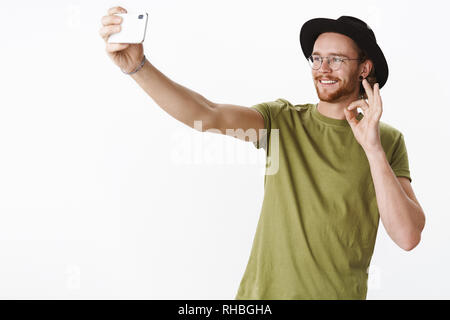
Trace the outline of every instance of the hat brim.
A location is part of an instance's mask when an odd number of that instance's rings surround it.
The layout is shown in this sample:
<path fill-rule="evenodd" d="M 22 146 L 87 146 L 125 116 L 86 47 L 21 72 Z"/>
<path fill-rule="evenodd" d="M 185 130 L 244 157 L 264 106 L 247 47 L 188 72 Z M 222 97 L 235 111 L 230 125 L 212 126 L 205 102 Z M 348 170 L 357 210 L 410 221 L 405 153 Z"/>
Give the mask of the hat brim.
<path fill-rule="evenodd" d="M 376 42 L 377 41 L 364 35 L 368 34 L 356 26 L 350 26 L 347 24 L 332 19 L 324 18 L 317 18 L 307 21 L 302 27 L 300 33 L 300 42 L 303 53 L 306 58 L 309 58 L 312 53 L 314 46 L 314 44 L 319 35 L 325 32 L 334 32 L 346 35 L 355 41 L 360 48 L 366 51 L 369 56 L 369 59 L 373 61 L 375 68 L 375 74 L 380 88 L 383 87 L 387 80 L 389 71 L 387 62 L 381 49 Z"/>

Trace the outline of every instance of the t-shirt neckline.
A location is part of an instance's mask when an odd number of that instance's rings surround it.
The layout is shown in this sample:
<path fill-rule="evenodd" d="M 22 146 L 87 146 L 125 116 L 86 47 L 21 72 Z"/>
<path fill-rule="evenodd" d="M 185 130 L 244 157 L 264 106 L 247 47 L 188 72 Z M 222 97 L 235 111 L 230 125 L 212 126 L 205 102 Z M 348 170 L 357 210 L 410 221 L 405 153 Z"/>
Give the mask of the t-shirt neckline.
<path fill-rule="evenodd" d="M 332 125 L 344 127 L 349 127 L 350 129 L 350 125 L 346 119 L 337 119 L 328 117 L 322 114 L 318 111 L 318 103 L 312 105 L 312 115 L 318 120 L 327 124 Z M 359 112 L 356 118 L 358 120 L 362 119 L 363 113 Z"/>

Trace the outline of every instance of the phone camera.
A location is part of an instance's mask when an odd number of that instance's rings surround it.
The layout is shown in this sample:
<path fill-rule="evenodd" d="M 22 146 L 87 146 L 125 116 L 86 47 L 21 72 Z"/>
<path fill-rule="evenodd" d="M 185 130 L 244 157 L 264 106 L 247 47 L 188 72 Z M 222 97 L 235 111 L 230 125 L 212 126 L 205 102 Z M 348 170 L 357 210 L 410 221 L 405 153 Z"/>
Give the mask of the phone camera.
<path fill-rule="evenodd" d="M 143 19 L 143 15 L 139 15 L 138 18 L 139 19 Z"/>

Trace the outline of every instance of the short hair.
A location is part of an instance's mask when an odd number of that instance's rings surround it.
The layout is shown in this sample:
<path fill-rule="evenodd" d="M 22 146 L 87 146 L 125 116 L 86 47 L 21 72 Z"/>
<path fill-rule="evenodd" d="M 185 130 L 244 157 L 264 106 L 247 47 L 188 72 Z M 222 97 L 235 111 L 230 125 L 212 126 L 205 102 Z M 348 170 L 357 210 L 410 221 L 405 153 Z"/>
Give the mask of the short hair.
<path fill-rule="evenodd" d="M 377 83 L 377 79 L 375 73 L 375 66 L 372 62 L 372 68 L 369 74 L 366 78 L 372 88 L 373 88 L 375 83 Z M 358 56 L 360 60 L 360 64 L 368 60 L 370 60 L 369 56 L 366 51 L 358 47 L 359 51 Z M 361 81 L 360 87 L 359 94 L 360 99 L 368 99 L 367 95 Z"/>

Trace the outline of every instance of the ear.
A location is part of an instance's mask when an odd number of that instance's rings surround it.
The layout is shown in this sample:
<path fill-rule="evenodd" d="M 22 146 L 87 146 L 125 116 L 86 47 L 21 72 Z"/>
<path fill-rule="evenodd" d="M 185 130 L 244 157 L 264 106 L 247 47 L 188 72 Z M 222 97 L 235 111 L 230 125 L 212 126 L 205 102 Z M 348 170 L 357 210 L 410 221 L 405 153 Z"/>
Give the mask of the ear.
<path fill-rule="evenodd" d="M 370 73 L 373 67 L 373 62 L 369 59 L 368 59 L 362 63 L 362 69 L 360 73 L 363 77 L 364 78 L 366 78 Z"/>

